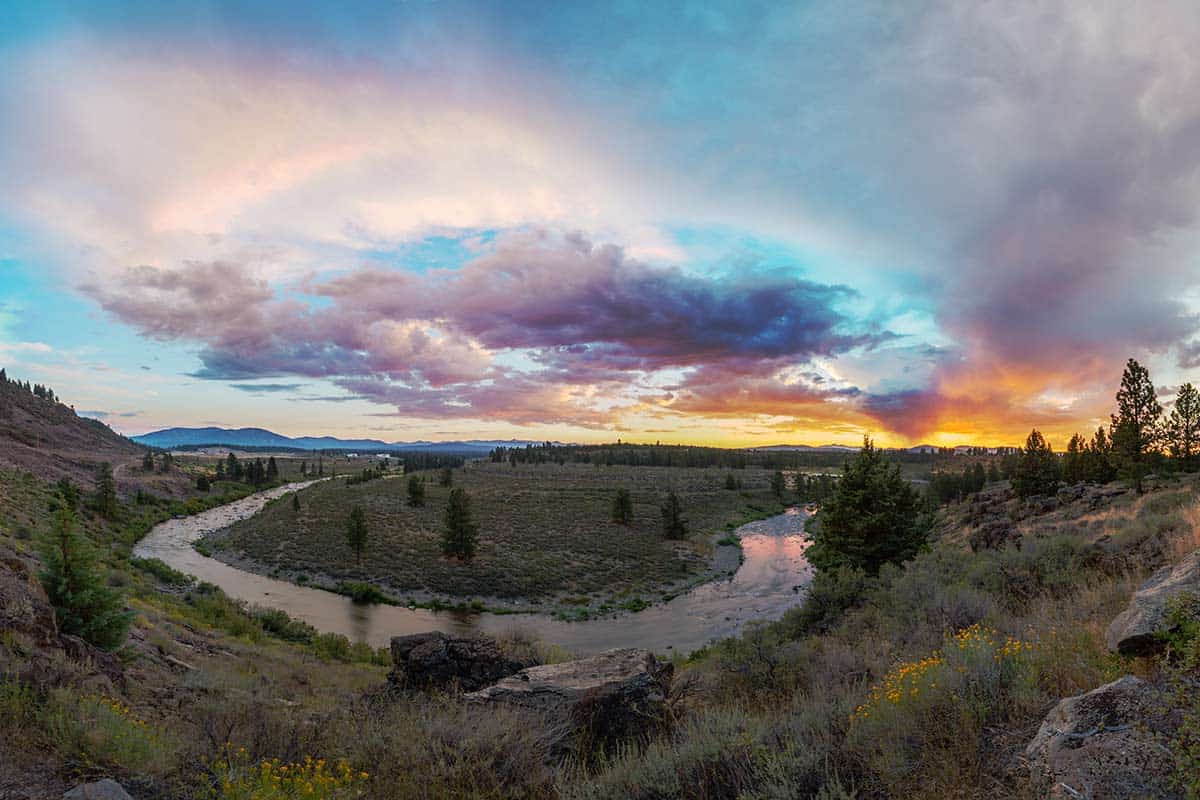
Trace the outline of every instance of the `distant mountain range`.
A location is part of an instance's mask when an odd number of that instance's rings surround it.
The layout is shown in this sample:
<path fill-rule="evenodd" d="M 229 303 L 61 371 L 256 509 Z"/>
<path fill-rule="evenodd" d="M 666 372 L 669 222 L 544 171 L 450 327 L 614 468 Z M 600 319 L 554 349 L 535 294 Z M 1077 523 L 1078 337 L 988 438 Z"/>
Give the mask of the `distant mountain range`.
<path fill-rule="evenodd" d="M 420 450 L 430 452 L 470 452 L 487 453 L 497 446 L 518 447 L 541 443 L 524 440 L 490 440 L 389 442 L 373 439 L 341 439 L 334 437 L 287 437 L 262 428 L 225 429 L 217 427 L 191 428 L 174 427 L 131 437 L 134 441 L 147 446 L 165 449 L 181 447 L 215 446 L 267 448 L 285 448 L 307 450 L 343 450 L 373 452 L 383 452 L 401 450 Z"/>
<path fill-rule="evenodd" d="M 856 452 L 861 447 L 833 444 L 815 446 L 800 444 L 780 444 L 763 447 L 755 447 L 750 449 L 761 451 L 795 451 L 818 452 Z"/>

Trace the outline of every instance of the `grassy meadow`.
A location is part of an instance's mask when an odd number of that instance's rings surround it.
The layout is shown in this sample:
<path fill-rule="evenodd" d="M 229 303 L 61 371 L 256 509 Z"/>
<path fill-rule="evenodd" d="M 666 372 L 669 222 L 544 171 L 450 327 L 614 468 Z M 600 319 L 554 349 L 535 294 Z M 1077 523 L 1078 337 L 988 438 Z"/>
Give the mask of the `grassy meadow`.
<path fill-rule="evenodd" d="M 349 485 L 341 478 L 312 486 L 300 492 L 300 511 L 294 511 L 291 496 L 272 503 L 259 514 L 205 540 L 218 556 L 249 568 L 330 587 L 344 581 L 369 581 L 397 600 L 415 597 L 486 598 L 490 604 L 525 599 L 541 603 L 574 606 L 617 604 L 626 596 L 668 592 L 711 575 L 714 536 L 742 523 L 783 509 L 770 489 L 770 471 L 750 468 L 735 471 L 742 488 L 725 489 L 729 470 L 694 468 L 599 466 L 576 464 L 499 464 L 475 462 L 453 472 L 454 486 L 467 489 L 479 532 L 478 553 L 468 564 L 442 557 L 441 536 L 449 488 L 439 485 L 437 472 L 426 472 L 426 505 L 415 508 L 407 505 L 407 479 L 390 477 Z M 662 535 L 660 504 L 671 488 L 680 496 L 692 534 L 684 541 L 667 541 Z M 360 564 L 345 540 L 349 511 L 357 505 L 365 511 L 369 536 Z M 620 487 L 631 491 L 634 513 L 628 526 L 611 521 L 612 498 Z"/>

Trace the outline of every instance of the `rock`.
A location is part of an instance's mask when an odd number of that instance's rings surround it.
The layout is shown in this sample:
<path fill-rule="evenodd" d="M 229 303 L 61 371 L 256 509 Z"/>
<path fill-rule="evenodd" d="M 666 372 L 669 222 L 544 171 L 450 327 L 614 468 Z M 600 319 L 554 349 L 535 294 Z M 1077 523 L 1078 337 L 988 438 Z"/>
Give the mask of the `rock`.
<path fill-rule="evenodd" d="M 1162 706 L 1153 687 L 1135 676 L 1126 676 L 1080 696 L 1064 699 L 1047 716 L 1025 752 L 1038 796 L 1090 798 L 1094 800 L 1132 800 L 1149 797 L 1177 798 L 1170 788 L 1174 760 L 1155 735 L 1170 736 L 1169 721 L 1162 716 Z"/>
<path fill-rule="evenodd" d="M 394 637 L 391 641 L 391 651 L 394 668 L 388 677 L 393 686 L 405 689 L 420 688 L 440 688 L 455 685 L 466 692 L 479 690 L 536 663 L 532 660 L 515 658 L 505 653 L 495 640 L 485 636 L 455 637 L 439 632 Z"/>
<path fill-rule="evenodd" d="M 39 582 L 27 563 L 13 555 L 6 555 L 0 559 L 0 629 L 27 637 L 35 647 L 50 647 L 56 642 L 58 634 L 54 610 Z"/>
<path fill-rule="evenodd" d="M 86 784 L 81 784 L 63 794 L 63 800 L 133 800 L 120 784 L 110 779 L 103 779 L 97 782 Z"/>
<path fill-rule="evenodd" d="M 667 718 L 666 700 L 673 674 L 673 664 L 660 662 L 647 650 L 630 648 L 611 650 L 594 657 L 562 663 L 528 668 L 489 687 L 465 696 L 468 702 L 479 704 L 499 703 L 541 712 L 561 723 L 571 732 L 591 736 L 594 742 L 616 741 L 643 734 L 664 724 Z"/>
<path fill-rule="evenodd" d="M 1165 620 L 1169 602 L 1174 598 L 1186 593 L 1200 593 L 1200 549 L 1172 566 L 1165 567 L 1157 572 L 1139 588 L 1124 611 L 1113 620 L 1107 632 L 1106 641 L 1110 650 L 1128 654 L 1144 654 L 1153 653 L 1163 645 L 1156 635 L 1165 630 Z"/>

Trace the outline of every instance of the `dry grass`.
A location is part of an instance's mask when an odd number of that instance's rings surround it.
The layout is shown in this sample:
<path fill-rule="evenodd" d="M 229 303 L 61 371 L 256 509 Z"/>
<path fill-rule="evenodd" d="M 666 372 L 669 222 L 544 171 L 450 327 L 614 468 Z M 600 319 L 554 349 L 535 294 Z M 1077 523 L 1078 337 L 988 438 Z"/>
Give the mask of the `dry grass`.
<path fill-rule="evenodd" d="M 561 600 L 572 605 L 619 603 L 624 596 L 665 592 L 704 577 L 709 565 L 712 535 L 755 516 L 781 510 L 769 489 L 769 472 L 753 469 L 739 471 L 744 487 L 741 492 L 724 489 L 726 470 L 579 465 L 517 465 L 478 463 L 454 472 L 455 485 L 467 489 L 480 534 L 477 556 L 470 564 L 446 559 L 441 555 L 441 533 L 448 490 L 428 474 L 425 507 L 415 508 L 406 505 L 406 480 L 384 479 L 353 485 L 331 480 L 302 491 L 298 514 L 288 501 L 275 503 L 211 541 L 223 557 L 246 558 L 261 571 L 278 570 L 293 577 L 304 574 L 313 582 L 370 581 L 398 599 L 426 591 L 442 597 Z M 659 507 L 668 488 L 680 493 L 693 537 L 680 543 L 663 540 Z M 370 535 L 360 564 L 344 541 L 349 510 L 357 505 L 365 510 Z M 611 501 L 618 488 L 629 488 L 634 500 L 633 519 L 628 526 L 611 521 Z"/>

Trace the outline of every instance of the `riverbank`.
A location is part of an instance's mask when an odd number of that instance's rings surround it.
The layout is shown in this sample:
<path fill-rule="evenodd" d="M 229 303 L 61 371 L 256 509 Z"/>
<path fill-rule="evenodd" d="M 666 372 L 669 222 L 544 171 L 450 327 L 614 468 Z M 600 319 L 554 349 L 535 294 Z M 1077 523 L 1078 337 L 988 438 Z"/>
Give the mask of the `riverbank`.
<path fill-rule="evenodd" d="M 206 533 L 198 545 L 202 553 L 241 570 L 305 586 L 411 608 L 476 610 L 512 614 L 543 613 L 576 620 L 641 610 L 728 575 L 737 568 L 740 552 L 727 533 L 746 523 L 785 510 L 769 489 L 769 472 L 751 469 L 739 470 L 737 489 L 727 489 L 727 470 L 541 465 L 513 468 L 503 464 L 473 464 L 454 473 L 454 485 L 469 492 L 480 533 L 478 553 L 469 564 L 444 558 L 440 550 L 441 525 L 448 488 L 427 481 L 424 507 L 408 506 L 404 482 L 378 481 L 349 485 L 335 481 L 301 492 L 298 509 L 286 502 L 272 503 L 252 517 Z M 673 542 L 662 537 L 659 504 L 667 491 L 680 495 L 693 535 Z M 370 534 L 361 560 L 345 545 L 345 518 L 353 507 L 364 509 Z M 612 498 L 622 487 L 631 493 L 634 514 L 626 525 L 611 519 Z"/>
<path fill-rule="evenodd" d="M 577 654 L 588 654 L 615 647 L 640 646 L 659 651 L 691 652 L 714 640 L 737 634 L 750 620 L 774 620 L 799 603 L 811 573 L 803 558 L 805 513 L 795 510 L 736 528 L 743 562 L 733 575 L 701 585 L 636 613 L 570 622 L 542 613 L 511 615 L 453 609 L 441 610 L 355 603 L 345 596 L 245 571 L 197 552 L 192 545 L 203 534 L 255 513 L 270 501 L 294 489 L 291 484 L 192 517 L 168 520 L 156 527 L 134 548 L 137 557 L 158 559 L 174 569 L 220 587 L 228 596 L 251 606 L 279 609 L 323 632 L 333 632 L 374 647 L 385 646 L 392 636 L 434 630 L 455 633 L 481 632 L 496 635 L 511 635 L 514 631 Z M 740 556 L 736 547 L 722 547 L 731 559 Z"/>

